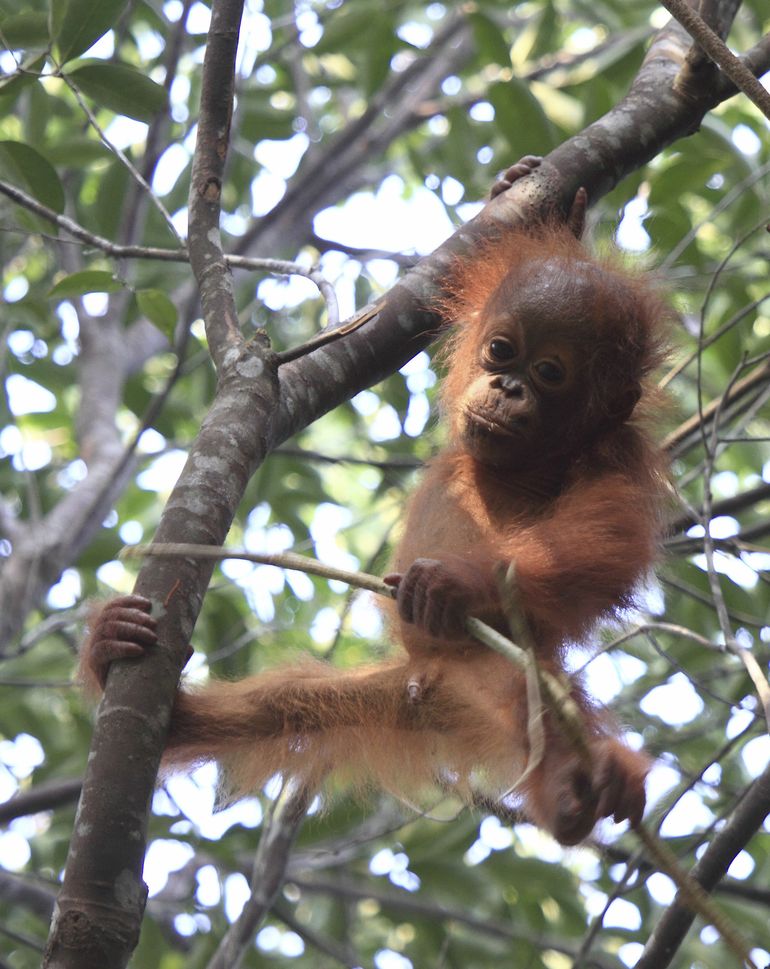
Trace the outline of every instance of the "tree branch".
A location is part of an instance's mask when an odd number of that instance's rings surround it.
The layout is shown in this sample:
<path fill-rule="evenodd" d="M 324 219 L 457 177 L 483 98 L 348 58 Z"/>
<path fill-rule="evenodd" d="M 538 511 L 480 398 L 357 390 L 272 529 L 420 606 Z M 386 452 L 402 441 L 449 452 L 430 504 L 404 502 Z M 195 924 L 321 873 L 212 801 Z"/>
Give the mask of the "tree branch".
<path fill-rule="evenodd" d="M 153 600 L 160 615 L 158 630 L 162 645 L 140 669 L 118 664 L 111 671 L 98 713 L 78 814 L 44 965 L 61 969 L 97 969 L 124 966 L 135 946 L 146 898 L 146 888 L 141 877 L 150 801 L 178 680 L 192 630 L 211 572 L 211 565 L 196 560 L 148 562 L 141 571 L 135 590 Z M 264 455 L 265 436 L 257 428 L 267 423 L 276 403 L 274 373 L 258 340 L 244 345 L 237 327 L 237 317 L 210 319 L 231 304 L 232 299 L 216 231 L 210 231 L 214 208 L 218 209 L 216 164 L 210 157 L 220 143 L 214 133 L 226 129 L 230 104 L 211 91 L 212 77 L 221 85 L 228 70 L 232 77 L 241 6 L 240 0 L 216 0 L 212 12 L 212 41 L 208 49 L 199 142 L 202 159 L 197 163 L 192 210 L 209 230 L 191 224 L 190 245 L 192 260 L 200 279 L 210 343 L 220 368 L 217 394 L 164 511 L 156 537 L 161 542 L 184 536 L 204 544 L 221 545 L 255 465 Z M 212 65 L 213 50 L 227 62 Z M 232 78 L 225 88 L 232 96 Z"/>
<path fill-rule="evenodd" d="M 470 259 L 484 238 L 538 217 L 537 213 L 555 206 L 567 212 L 578 188 L 585 185 L 592 203 L 615 187 L 624 176 L 644 164 L 671 143 L 697 129 L 705 113 L 728 95 L 721 88 L 716 70 L 702 77 L 698 98 L 684 97 L 675 88 L 675 79 L 691 42 L 688 34 L 675 22 L 658 34 L 627 96 L 603 117 L 547 155 L 539 169 L 488 204 L 479 216 L 459 229 L 449 240 L 418 264 L 377 304 L 378 314 L 360 330 L 333 344 L 280 368 L 281 405 L 274 421 L 272 444 L 277 445 L 355 393 L 391 374 L 431 341 L 442 323 L 432 309 L 455 258 Z"/>
<path fill-rule="evenodd" d="M 16 818 L 54 809 L 75 802 L 79 796 L 82 786 L 82 778 L 73 778 L 40 784 L 26 791 L 17 794 L 0 804 L 0 824 L 8 823 Z"/>
<path fill-rule="evenodd" d="M 234 68 L 243 4 L 243 0 L 221 0 L 212 5 L 211 22 L 204 61 L 200 113 L 189 195 L 190 224 L 188 241 L 191 265 L 199 286 L 210 352 L 218 371 L 226 365 L 229 351 L 238 351 L 243 345 L 229 270 L 226 264 L 220 236 L 221 194 L 224 167 L 228 149 L 234 92 Z"/>
<path fill-rule="evenodd" d="M 705 852 L 692 869 L 691 876 L 705 891 L 711 892 L 723 876 L 736 856 L 746 845 L 765 820 L 770 810 L 770 765 L 752 785 L 721 831 L 715 835 Z M 682 901 L 678 893 L 676 898 L 655 925 L 653 932 L 635 969 L 665 969 L 670 963 L 694 919 L 694 913 Z"/>
<path fill-rule="evenodd" d="M 724 42 L 685 0 L 660 0 L 662 6 L 666 8 L 688 32 L 697 44 L 734 84 L 756 105 L 766 118 L 770 119 L 770 95 L 749 69 L 732 53 Z"/>
<path fill-rule="evenodd" d="M 271 814 L 263 825 L 261 838 L 254 862 L 251 884 L 251 895 L 238 918 L 223 937 L 206 969 L 238 969 L 251 945 L 255 933 L 277 897 L 283 883 L 290 853 L 302 823 L 311 797 L 306 790 L 288 783 L 274 803 Z"/>

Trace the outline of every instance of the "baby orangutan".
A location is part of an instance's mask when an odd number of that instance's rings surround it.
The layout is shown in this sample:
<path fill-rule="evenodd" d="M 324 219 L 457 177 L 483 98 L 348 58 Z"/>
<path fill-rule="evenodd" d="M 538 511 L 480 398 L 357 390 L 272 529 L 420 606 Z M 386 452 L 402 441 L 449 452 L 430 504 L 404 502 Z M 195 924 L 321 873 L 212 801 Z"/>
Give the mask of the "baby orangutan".
<path fill-rule="evenodd" d="M 561 676 L 567 646 L 584 638 L 597 622 L 632 604 L 634 588 L 654 562 L 660 531 L 660 507 L 666 490 L 665 463 L 642 427 L 653 402 L 647 379 L 660 358 L 660 327 L 667 314 L 658 297 L 643 280 L 591 258 L 567 228 L 552 225 L 504 237 L 459 271 L 447 314 L 455 328 L 442 395 L 450 442 L 430 464 L 411 502 L 389 580 L 398 593 L 389 611 L 394 634 L 406 651 L 383 663 L 347 672 L 311 660 L 236 682 L 216 682 L 177 694 L 164 763 L 174 769 L 217 758 L 237 791 L 253 791 L 278 771 L 318 786 L 330 770 L 360 786 L 377 785 L 409 798 L 424 789 L 483 790 L 499 795 L 512 788 L 525 769 L 529 750 L 524 676 L 511 662 L 467 636 L 464 618 L 473 614 L 506 635 L 508 631 L 495 577 L 499 565 L 514 562 L 518 597 L 542 668 Z M 545 756 L 516 791 L 527 815 L 565 845 L 579 843 L 602 816 L 639 823 L 644 809 L 648 758 L 623 744 L 610 719 L 572 682 L 570 691 L 582 717 L 591 758 L 579 757 L 558 716 L 544 710 Z M 102 687 L 111 661 L 140 655 L 157 644 L 149 600 L 126 595 L 109 602 L 96 617 L 82 657 L 84 678 Z"/>

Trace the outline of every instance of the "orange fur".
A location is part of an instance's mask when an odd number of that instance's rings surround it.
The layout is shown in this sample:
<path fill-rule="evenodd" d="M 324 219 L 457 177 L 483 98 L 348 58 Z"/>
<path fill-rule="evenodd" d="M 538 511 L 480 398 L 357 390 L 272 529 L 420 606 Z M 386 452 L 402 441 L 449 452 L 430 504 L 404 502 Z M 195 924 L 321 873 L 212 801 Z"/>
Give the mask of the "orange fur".
<path fill-rule="evenodd" d="M 584 637 L 596 622 L 631 604 L 635 586 L 655 561 L 660 530 L 660 508 L 667 489 L 663 459 L 648 437 L 644 422 L 654 403 L 648 377 L 660 358 L 662 303 L 643 280 L 591 258 L 565 229 L 549 226 L 501 240 L 459 271 L 446 310 L 457 331 L 450 344 L 442 398 L 450 429 L 450 444 L 430 465 L 410 504 L 403 539 L 394 556 L 398 599 L 385 611 L 405 652 L 382 664 L 345 673 L 313 661 L 275 670 L 236 683 L 220 682 L 178 693 L 165 762 L 170 769 L 214 758 L 222 763 L 236 791 L 254 790 L 279 771 L 316 788 L 331 770 L 358 787 L 376 785 L 410 798 L 427 788 L 504 792 L 514 785 L 528 758 L 527 713 L 522 674 L 507 661 L 467 636 L 463 619 L 469 611 L 506 633 L 507 627 L 494 576 L 499 564 L 515 563 L 519 601 L 536 640 L 540 663 L 559 674 L 566 646 Z M 546 754 L 521 791 L 529 815 L 566 844 L 582 839 L 601 815 L 640 820 L 648 760 L 619 741 L 607 715 L 592 705 L 576 682 L 571 689 L 593 748 L 592 769 L 582 763 L 551 712 L 545 715 Z M 120 657 L 120 641 L 136 648 L 138 627 L 146 644 L 149 606 L 134 598 L 105 606 L 82 659 L 100 680 L 110 660 Z"/>
<path fill-rule="evenodd" d="M 410 664 L 401 659 L 344 673 L 325 664 L 311 661 L 270 671 L 237 682 L 215 681 L 198 690 L 178 693 L 164 765 L 167 770 L 181 769 L 214 758 L 225 767 L 227 787 L 237 793 L 257 790 L 273 775 L 282 771 L 317 789 L 332 769 L 340 780 L 361 790 L 373 785 L 407 797 L 441 786 L 466 787 L 473 772 L 483 770 L 497 791 L 505 787 L 510 779 L 511 747 L 505 738 L 515 734 L 510 712 L 492 707 L 484 682 L 486 676 L 516 677 L 509 664 L 491 655 L 482 668 L 456 658 L 444 664 L 423 665 L 418 682 Z M 419 691 L 418 699 L 410 699 L 409 682 Z"/>

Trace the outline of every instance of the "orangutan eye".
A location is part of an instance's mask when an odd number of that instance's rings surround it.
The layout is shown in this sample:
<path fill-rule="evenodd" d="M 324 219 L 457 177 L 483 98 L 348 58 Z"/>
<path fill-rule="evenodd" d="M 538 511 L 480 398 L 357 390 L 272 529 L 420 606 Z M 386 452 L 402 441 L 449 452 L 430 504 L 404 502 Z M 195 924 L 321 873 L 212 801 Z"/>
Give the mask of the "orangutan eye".
<path fill-rule="evenodd" d="M 535 363 L 534 368 L 536 373 L 541 382 L 552 386 L 556 386 L 564 382 L 566 375 L 565 369 L 559 361 L 550 359 L 545 359 Z"/>
<path fill-rule="evenodd" d="M 487 355 L 490 361 L 499 364 L 507 363 L 514 359 L 516 355 L 516 348 L 508 339 L 500 337 L 496 337 L 489 341 L 487 348 Z"/>

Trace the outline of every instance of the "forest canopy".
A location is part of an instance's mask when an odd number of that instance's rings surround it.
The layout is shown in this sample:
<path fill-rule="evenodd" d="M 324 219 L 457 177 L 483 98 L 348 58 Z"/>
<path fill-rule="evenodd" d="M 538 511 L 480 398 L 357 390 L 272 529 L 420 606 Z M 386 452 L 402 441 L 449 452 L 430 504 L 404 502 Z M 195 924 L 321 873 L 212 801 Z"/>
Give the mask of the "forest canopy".
<path fill-rule="evenodd" d="M 0 225 L 3 341 L 0 453 L 0 966 L 131 966 L 462 967 L 715 967 L 770 964 L 769 727 L 770 313 L 768 309 L 768 94 L 754 79 L 770 69 L 770 20 L 760 0 L 702 0 L 693 24 L 687 4 L 638 2 L 423 3 L 383 0 L 212 0 L 0 0 Z M 126 557 L 121 550 L 151 542 L 195 542 L 253 554 L 299 553 L 345 570 L 383 575 L 415 477 L 445 440 L 437 415 L 442 362 L 434 297 L 450 266 L 488 243 L 490 218 L 514 225 L 566 210 L 582 185 L 589 195 L 587 246 L 653 274 L 676 311 L 672 350 L 658 378 L 670 401 L 656 433 L 671 457 L 673 486 L 661 563 L 634 609 L 571 657 L 590 689 L 655 761 L 648 785 L 650 845 L 606 822 L 579 848 L 563 849 L 504 800 L 467 806 L 450 796 L 426 810 L 386 794 L 359 799 L 333 787 L 311 801 L 273 781 L 242 802 L 223 804 L 213 767 L 155 782 L 168 716 L 189 642 L 195 650 L 184 674 L 193 682 L 253 674 L 303 652 L 347 669 L 386 655 L 389 637 L 369 593 L 334 579 L 240 559 Z M 109 679 L 110 696 L 127 711 L 124 728 L 109 727 L 72 678 L 90 603 L 134 590 L 172 601 L 148 685 L 126 663 Z M 494 178 L 526 153 L 544 156 L 542 173 L 485 209 Z M 707 890 L 717 914 L 677 895 L 674 870 L 656 844 Z"/>

